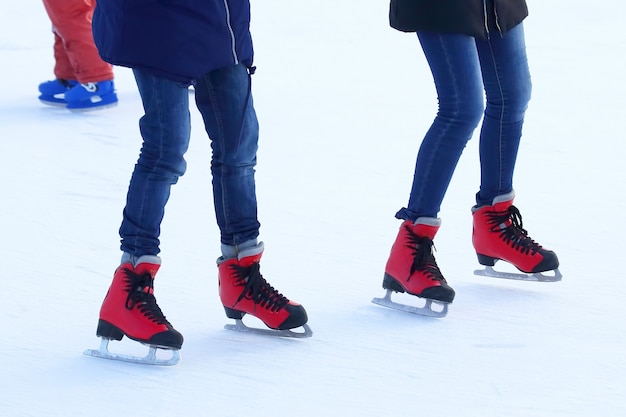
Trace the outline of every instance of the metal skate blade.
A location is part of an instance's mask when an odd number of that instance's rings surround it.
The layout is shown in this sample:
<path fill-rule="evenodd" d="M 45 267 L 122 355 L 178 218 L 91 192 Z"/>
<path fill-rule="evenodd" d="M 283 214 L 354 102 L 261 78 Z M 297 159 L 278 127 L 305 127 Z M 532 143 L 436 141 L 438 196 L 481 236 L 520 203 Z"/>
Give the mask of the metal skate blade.
<path fill-rule="evenodd" d="M 562 280 L 562 275 L 558 269 L 554 270 L 554 275 L 546 275 L 543 273 L 513 273 L 496 271 L 492 266 L 487 266 L 483 269 L 474 271 L 475 275 L 488 277 L 521 281 L 540 282 L 557 282 Z"/>
<path fill-rule="evenodd" d="M 372 299 L 372 303 L 382 306 L 397 310 L 419 315 L 436 318 L 442 318 L 446 316 L 448 311 L 448 303 L 445 303 L 434 300 L 424 298 L 426 304 L 422 307 L 419 307 L 395 302 L 391 300 L 392 290 L 388 290 L 383 298 L 376 298 Z M 442 309 L 438 310 L 433 309 L 433 304 L 434 304 Z"/>
<path fill-rule="evenodd" d="M 105 109 L 116 107 L 119 103 L 117 101 L 108 104 L 96 106 L 81 108 L 73 108 L 67 109 L 70 111 L 74 113 L 87 113 Z"/>
<path fill-rule="evenodd" d="M 178 349 L 165 349 L 150 345 L 148 353 L 145 357 L 141 357 L 110 352 L 108 348 L 109 339 L 103 338 L 102 339 L 99 349 L 88 349 L 83 352 L 86 355 L 106 359 L 140 364 L 164 366 L 171 366 L 177 364 L 180 359 L 180 354 Z M 164 351 L 167 350 L 171 350 L 172 356 L 168 359 L 164 359 L 156 357 L 156 353 L 159 349 Z"/>
<path fill-rule="evenodd" d="M 269 336 L 278 337 L 301 338 L 307 338 L 313 335 L 311 328 L 306 324 L 302 325 L 303 332 L 297 332 L 290 329 L 282 330 L 264 329 L 246 326 L 240 319 L 236 319 L 234 324 L 227 324 L 223 327 L 228 330 L 262 335 Z"/>

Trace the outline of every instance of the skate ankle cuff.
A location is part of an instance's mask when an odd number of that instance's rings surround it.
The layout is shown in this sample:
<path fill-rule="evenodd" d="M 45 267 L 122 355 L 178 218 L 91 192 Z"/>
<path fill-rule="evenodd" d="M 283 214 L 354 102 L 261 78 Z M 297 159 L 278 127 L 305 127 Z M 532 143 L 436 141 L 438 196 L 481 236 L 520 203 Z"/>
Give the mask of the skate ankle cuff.
<path fill-rule="evenodd" d="M 263 252 L 264 248 L 264 242 L 259 242 L 255 239 L 251 239 L 239 245 L 228 245 L 222 244 L 221 246 L 222 256 L 217 259 L 217 265 L 227 260 L 236 258 L 240 260 L 246 257 L 253 256 L 257 255 Z"/>
<path fill-rule="evenodd" d="M 426 217 L 420 217 L 415 220 L 413 224 L 416 225 L 420 224 L 437 227 L 440 227 L 442 222 L 440 218 Z"/>
<path fill-rule="evenodd" d="M 147 263 L 159 265 L 161 264 L 161 260 L 159 256 L 155 255 L 143 255 L 139 257 L 132 255 L 128 253 L 124 252 L 121 259 L 121 264 L 130 263 L 134 266 L 136 266 L 141 263 Z"/>
<path fill-rule="evenodd" d="M 484 207 L 493 206 L 500 203 L 508 202 L 512 202 L 515 198 L 515 192 L 513 189 L 511 192 L 494 197 L 492 201 L 487 201 L 480 198 L 480 193 L 476 193 L 477 204 L 471 208 L 471 212 L 474 213 Z"/>
<path fill-rule="evenodd" d="M 147 263 L 157 265 L 161 265 L 161 260 L 159 256 L 153 255 L 144 255 L 138 258 L 137 258 L 134 264 L 136 266 L 142 263 Z"/>
<path fill-rule="evenodd" d="M 515 196 L 515 193 L 513 189 L 511 192 L 501 195 L 496 196 L 493 200 L 492 205 L 493 205 L 514 200 Z"/>
<path fill-rule="evenodd" d="M 261 254 L 264 250 L 264 243 L 262 242 L 256 243 L 256 239 L 255 241 L 254 239 L 255 243 L 253 246 L 248 246 L 244 248 L 241 247 L 243 246 L 239 246 L 240 251 L 239 251 L 238 255 L 238 259 L 240 260 L 251 256 L 255 256 Z M 247 242 L 243 244 L 245 245 Z"/>

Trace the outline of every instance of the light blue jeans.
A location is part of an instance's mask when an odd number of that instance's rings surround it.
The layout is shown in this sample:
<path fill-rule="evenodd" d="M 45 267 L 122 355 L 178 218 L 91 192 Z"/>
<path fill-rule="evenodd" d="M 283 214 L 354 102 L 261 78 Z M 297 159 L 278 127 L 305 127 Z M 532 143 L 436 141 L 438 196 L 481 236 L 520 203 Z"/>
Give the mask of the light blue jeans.
<path fill-rule="evenodd" d="M 260 225 L 257 218 L 257 206 L 254 176 L 258 143 L 258 124 L 251 94 L 251 81 L 248 67 L 237 65 L 210 72 L 199 80 L 194 87 L 196 104 L 202 116 L 212 146 L 211 170 L 215 211 L 223 245 L 236 246 L 245 242 L 256 242 Z M 171 188 L 186 171 L 184 156 L 188 148 L 190 136 L 189 87 L 167 79 L 157 77 L 139 69 L 133 69 L 134 74 L 143 103 L 145 114 L 139 122 L 143 143 L 140 155 L 131 178 L 120 231 L 122 251 L 132 256 L 155 255 L 160 252 L 159 245 L 160 227 Z"/>
<path fill-rule="evenodd" d="M 425 136 L 419 149 L 408 206 L 398 212 L 395 217 L 405 220 L 415 220 L 419 217 L 436 217 L 459 159 L 467 143 L 483 116 L 479 145 L 481 176 L 480 188 L 476 196 L 476 205 L 490 205 L 494 197 L 511 192 L 513 188 L 513 175 L 521 136 L 524 117 L 531 94 L 531 80 L 527 59 L 523 26 L 520 24 L 502 36 L 496 32 L 488 39 L 476 39 L 467 35 L 426 32 L 419 32 L 418 37 L 432 72 L 438 96 L 439 106 L 437 116 Z M 486 107 L 483 100 L 486 95 Z"/>

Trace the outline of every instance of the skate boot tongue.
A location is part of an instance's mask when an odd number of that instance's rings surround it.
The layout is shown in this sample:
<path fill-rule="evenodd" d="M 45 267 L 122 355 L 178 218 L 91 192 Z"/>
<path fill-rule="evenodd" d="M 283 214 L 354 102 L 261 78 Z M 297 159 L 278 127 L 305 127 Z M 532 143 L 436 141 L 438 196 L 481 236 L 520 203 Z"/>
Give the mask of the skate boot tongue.
<path fill-rule="evenodd" d="M 524 251 L 535 253 L 541 250 L 542 246 L 537 243 L 528 236 L 528 232 L 523 227 L 522 217 L 518 209 L 514 205 L 510 205 L 506 210 L 500 212 L 496 211 L 487 213 L 490 219 L 488 223 L 492 224 L 491 231 L 500 233 L 505 241 L 515 248 L 519 248 Z"/>
<path fill-rule="evenodd" d="M 428 274 L 430 279 L 441 281 L 445 281 L 445 280 L 437 265 L 433 255 L 434 245 L 433 241 L 427 237 L 421 237 L 414 235 L 409 239 L 414 245 L 413 258 L 413 262 L 411 266 L 410 275 L 407 280 L 410 280 L 412 276 L 414 276 L 415 272 L 422 271 Z"/>
<path fill-rule="evenodd" d="M 416 235 L 409 230 L 410 235 L 409 240 L 412 244 L 413 248 L 413 260 L 414 258 L 413 267 L 416 268 L 421 268 L 427 263 L 428 259 L 432 256 L 432 252 L 434 244 L 431 238 L 425 237 L 421 237 Z"/>
<path fill-rule="evenodd" d="M 129 289 L 125 305 L 128 310 L 132 310 L 137 305 L 142 314 L 155 323 L 170 326 L 172 325 L 166 319 L 162 311 L 158 305 L 154 296 L 153 278 L 151 274 L 147 272 L 141 273 L 137 273 L 134 271 L 130 270 L 126 272 L 129 280 Z"/>
<path fill-rule="evenodd" d="M 512 226 L 512 225 L 521 229 L 522 222 L 519 210 L 509 202 L 499 203 L 494 205 L 492 210 L 489 210 L 487 213 L 491 227 L 491 231 L 500 231 Z"/>
<path fill-rule="evenodd" d="M 244 288 L 238 298 L 237 303 L 245 298 L 259 304 L 261 306 L 275 312 L 280 310 L 288 304 L 289 300 L 279 292 L 272 287 L 262 276 L 260 272 L 260 267 L 259 263 L 253 263 L 249 268 L 245 268 L 235 273 L 240 277 L 245 276 L 245 278 L 240 278 L 240 284 L 243 284 Z"/>

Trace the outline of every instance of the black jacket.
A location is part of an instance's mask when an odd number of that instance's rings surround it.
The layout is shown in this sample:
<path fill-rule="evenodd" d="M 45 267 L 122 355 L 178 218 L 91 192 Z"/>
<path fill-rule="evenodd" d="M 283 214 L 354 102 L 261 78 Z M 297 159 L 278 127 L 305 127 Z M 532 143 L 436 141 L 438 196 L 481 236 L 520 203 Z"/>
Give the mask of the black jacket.
<path fill-rule="evenodd" d="M 527 6 L 525 0 L 391 0 L 390 9 L 390 23 L 393 28 L 405 32 L 427 31 L 464 34 L 476 37 L 485 38 L 495 31 L 503 34 L 521 22 L 528 14 Z"/>

